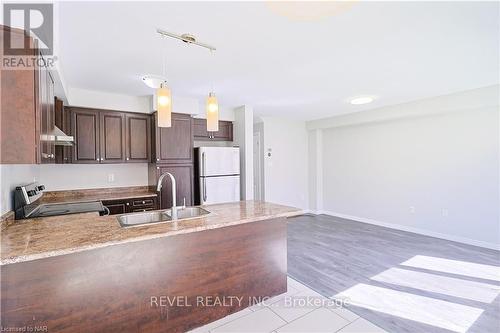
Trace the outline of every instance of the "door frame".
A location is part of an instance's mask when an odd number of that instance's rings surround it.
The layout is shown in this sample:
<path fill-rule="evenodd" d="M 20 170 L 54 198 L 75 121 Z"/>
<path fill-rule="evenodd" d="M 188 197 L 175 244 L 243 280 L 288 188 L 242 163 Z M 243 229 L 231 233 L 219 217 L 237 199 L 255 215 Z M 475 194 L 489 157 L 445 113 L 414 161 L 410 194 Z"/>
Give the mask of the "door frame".
<path fill-rule="evenodd" d="M 253 152 L 254 156 L 253 161 L 253 171 L 254 175 L 253 179 L 254 183 L 254 200 L 264 200 L 262 185 L 263 170 L 262 169 L 263 165 L 262 160 L 263 156 L 262 155 L 262 139 L 260 131 L 255 131 L 253 134 Z M 257 140 L 258 144 L 255 144 Z"/>

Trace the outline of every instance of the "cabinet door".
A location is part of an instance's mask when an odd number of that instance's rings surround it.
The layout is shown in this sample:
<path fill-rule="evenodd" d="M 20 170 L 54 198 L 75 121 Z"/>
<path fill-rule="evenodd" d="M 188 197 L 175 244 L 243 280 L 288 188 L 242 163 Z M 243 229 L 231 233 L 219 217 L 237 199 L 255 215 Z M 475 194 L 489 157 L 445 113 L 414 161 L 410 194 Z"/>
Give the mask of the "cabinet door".
<path fill-rule="evenodd" d="M 176 192 L 177 206 L 183 205 L 184 198 L 188 206 L 192 205 L 193 199 L 193 168 L 192 164 L 188 164 L 184 165 L 171 165 L 157 166 L 157 177 L 158 177 L 165 172 L 170 172 L 174 177 L 176 181 Z M 166 209 L 172 207 L 172 187 L 170 177 L 167 176 L 163 178 L 162 189 L 160 195 L 160 209 Z"/>
<path fill-rule="evenodd" d="M 72 157 L 73 163 L 99 163 L 100 158 L 99 153 L 99 112 L 95 110 L 85 109 L 71 108 L 70 114 L 71 116 L 71 132 L 74 137 L 75 143 L 73 147 Z"/>
<path fill-rule="evenodd" d="M 193 130 L 195 139 L 206 140 L 209 136 L 209 132 L 208 134 L 206 120 L 204 119 L 199 119 L 195 118 L 194 120 L 193 118 Z"/>
<path fill-rule="evenodd" d="M 100 163 L 123 163 L 126 161 L 125 152 L 125 114 L 120 112 L 112 112 L 100 112 L 100 121 L 99 125 L 100 129 Z"/>
<path fill-rule="evenodd" d="M 210 140 L 217 141 L 233 141 L 233 126 L 232 122 L 228 121 L 219 121 L 219 131 L 215 132 L 208 132 L 206 129 L 207 124 L 206 119 L 193 119 L 193 125 L 194 139 L 204 141 Z"/>
<path fill-rule="evenodd" d="M 214 134 L 214 138 L 221 140 L 228 141 L 232 141 L 233 139 L 232 122 L 226 121 L 219 121 L 219 131 L 215 132 Z"/>
<path fill-rule="evenodd" d="M 69 109 L 64 107 L 63 101 L 55 97 L 54 110 L 55 108 L 55 125 L 59 128 L 65 133 L 71 133 L 70 117 L 68 116 Z M 72 146 L 67 146 L 57 145 L 55 148 L 55 162 L 59 164 L 71 163 L 71 154 Z"/>
<path fill-rule="evenodd" d="M 39 84 L 38 89 L 40 108 L 40 159 L 41 163 L 49 163 L 51 159 L 50 145 L 49 140 L 49 112 L 48 89 L 48 70 L 44 66 L 40 66 L 38 71 L 39 75 Z M 38 58 L 43 64 L 43 57 L 40 51 Z"/>
<path fill-rule="evenodd" d="M 172 127 L 166 128 L 157 127 L 156 114 L 155 117 L 156 143 L 156 163 L 192 163 L 193 157 L 193 143 L 192 120 L 191 115 L 179 114 L 172 114 Z"/>
<path fill-rule="evenodd" d="M 47 163 L 55 163 L 55 138 L 53 135 L 55 128 L 55 106 L 54 85 L 54 81 L 50 72 L 51 71 L 46 70 L 47 75 L 46 76 L 46 89 L 47 97 L 46 95 L 47 103 L 47 129 L 50 140 L 47 143 L 47 152 L 50 157 Z"/>
<path fill-rule="evenodd" d="M 127 162 L 150 162 L 151 146 L 150 117 L 149 115 L 131 114 L 126 114 L 126 158 Z"/>
<path fill-rule="evenodd" d="M 128 201 L 124 200 L 111 200 L 109 201 L 102 201 L 102 204 L 109 209 L 109 214 L 111 215 L 120 214 L 124 214 L 128 212 L 129 212 L 130 203 Z"/>

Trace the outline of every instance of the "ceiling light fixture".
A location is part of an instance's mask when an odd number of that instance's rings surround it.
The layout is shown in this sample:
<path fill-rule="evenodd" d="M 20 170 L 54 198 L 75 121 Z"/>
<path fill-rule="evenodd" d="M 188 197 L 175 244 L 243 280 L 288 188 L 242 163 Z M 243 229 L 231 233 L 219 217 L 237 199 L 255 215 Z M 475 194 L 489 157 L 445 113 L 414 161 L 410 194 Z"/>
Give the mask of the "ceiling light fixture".
<path fill-rule="evenodd" d="M 180 35 L 163 30 L 159 29 L 157 29 L 157 33 L 165 37 L 169 37 L 180 40 L 186 43 L 195 45 L 206 48 L 212 51 L 216 51 L 216 48 L 208 44 L 197 41 L 195 36 L 188 34 L 184 34 Z"/>
<path fill-rule="evenodd" d="M 373 102 L 375 98 L 370 96 L 366 96 L 362 97 L 357 97 L 350 100 L 350 104 L 355 105 L 360 105 L 367 104 Z"/>
<path fill-rule="evenodd" d="M 144 84 L 151 88 L 156 89 L 160 88 L 161 85 L 165 83 L 166 83 L 166 78 L 162 76 L 154 75 L 146 75 L 142 77 L 142 82 L 143 80 Z"/>

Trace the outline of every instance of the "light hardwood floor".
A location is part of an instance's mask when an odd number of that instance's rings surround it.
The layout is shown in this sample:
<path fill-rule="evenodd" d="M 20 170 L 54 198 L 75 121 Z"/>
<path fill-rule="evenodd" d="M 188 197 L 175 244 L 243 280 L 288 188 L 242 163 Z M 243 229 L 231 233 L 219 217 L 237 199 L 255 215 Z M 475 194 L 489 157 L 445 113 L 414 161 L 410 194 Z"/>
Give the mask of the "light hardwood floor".
<path fill-rule="evenodd" d="M 324 296 L 348 297 L 354 304 L 347 308 L 365 319 L 390 332 L 402 333 L 407 332 L 466 332 L 489 333 L 500 332 L 500 252 L 406 232 L 324 215 L 305 215 L 288 220 L 288 274 Z"/>

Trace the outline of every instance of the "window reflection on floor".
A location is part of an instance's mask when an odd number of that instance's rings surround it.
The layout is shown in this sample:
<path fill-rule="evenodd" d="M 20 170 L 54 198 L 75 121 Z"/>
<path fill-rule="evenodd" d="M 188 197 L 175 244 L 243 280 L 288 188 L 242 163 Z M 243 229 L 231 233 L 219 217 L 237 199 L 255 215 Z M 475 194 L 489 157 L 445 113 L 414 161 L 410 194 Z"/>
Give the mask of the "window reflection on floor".
<path fill-rule="evenodd" d="M 404 266 L 425 269 L 426 273 L 404 268 L 391 268 L 370 278 L 376 281 L 474 301 L 488 304 L 494 301 L 500 291 L 500 286 L 485 282 L 473 281 L 469 279 L 461 279 L 460 276 L 477 278 L 485 280 L 500 281 L 500 267 L 469 262 L 417 255 L 400 264 Z M 482 314 L 484 309 L 478 307 L 465 305 L 439 299 L 366 284 L 360 283 L 334 296 L 341 298 L 349 298 L 353 305 L 375 311 L 458 332 L 466 332 Z M 454 277 L 439 275 L 443 273 L 454 274 Z"/>

